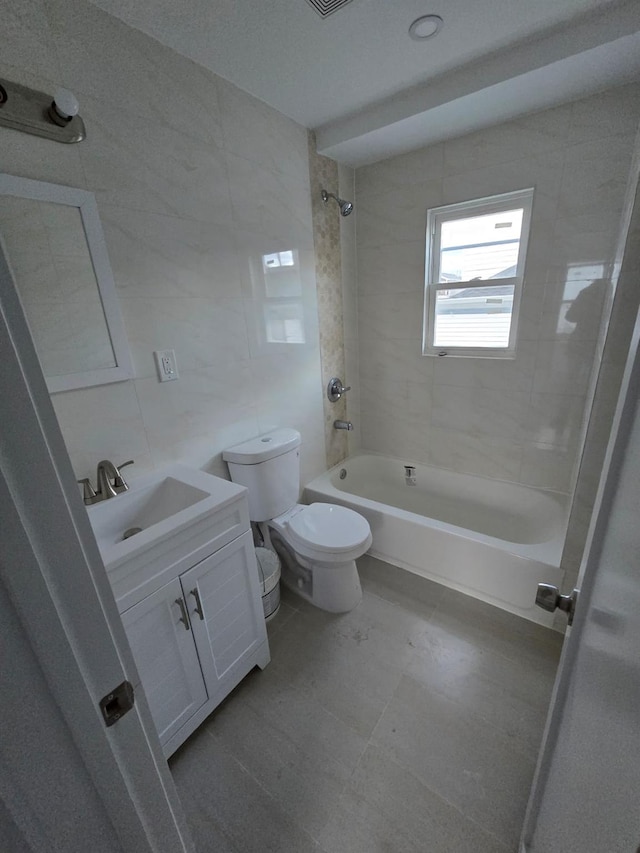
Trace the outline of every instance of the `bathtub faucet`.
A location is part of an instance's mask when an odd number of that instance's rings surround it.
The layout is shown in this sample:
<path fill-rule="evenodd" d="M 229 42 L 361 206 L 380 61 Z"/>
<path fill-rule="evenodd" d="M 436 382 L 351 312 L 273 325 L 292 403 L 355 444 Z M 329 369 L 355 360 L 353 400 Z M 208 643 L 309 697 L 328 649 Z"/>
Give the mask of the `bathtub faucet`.
<path fill-rule="evenodd" d="M 339 420 L 335 420 L 333 425 L 336 430 L 346 430 L 350 431 L 353 430 L 353 424 L 349 421 Z"/>

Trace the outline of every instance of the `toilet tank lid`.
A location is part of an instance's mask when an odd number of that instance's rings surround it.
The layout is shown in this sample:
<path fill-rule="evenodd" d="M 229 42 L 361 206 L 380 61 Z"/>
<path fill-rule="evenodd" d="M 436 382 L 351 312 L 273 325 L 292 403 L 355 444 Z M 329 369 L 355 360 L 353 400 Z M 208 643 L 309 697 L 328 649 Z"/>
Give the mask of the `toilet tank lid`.
<path fill-rule="evenodd" d="M 251 465 L 260 463 L 281 455 L 300 446 L 301 436 L 298 431 L 290 428 L 279 428 L 265 434 L 233 446 L 224 451 L 222 455 L 225 461 L 240 464 Z"/>

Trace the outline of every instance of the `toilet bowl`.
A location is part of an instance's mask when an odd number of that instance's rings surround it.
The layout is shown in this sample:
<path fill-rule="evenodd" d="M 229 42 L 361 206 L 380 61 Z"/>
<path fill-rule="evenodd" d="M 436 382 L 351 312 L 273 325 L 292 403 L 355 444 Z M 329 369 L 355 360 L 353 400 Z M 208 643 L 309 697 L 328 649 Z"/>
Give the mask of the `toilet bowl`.
<path fill-rule="evenodd" d="M 316 503 L 309 506 L 297 504 L 291 509 L 266 523 L 271 545 L 282 561 L 282 582 L 289 588 L 320 608 L 332 612 L 345 612 L 354 608 L 363 597 L 355 560 L 364 554 L 371 544 L 372 539 L 368 521 L 352 510 L 332 504 Z"/>
<path fill-rule="evenodd" d="M 332 504 L 318 503 L 307 506 L 298 503 L 300 435 L 296 430 L 281 428 L 223 451 L 223 459 L 227 462 L 232 480 L 247 487 L 249 494 L 249 514 L 252 521 L 257 523 L 266 546 L 277 552 L 282 562 L 282 583 L 314 605 L 331 612 L 346 612 L 360 603 L 362 593 L 355 560 L 370 547 L 372 539 L 369 525 L 365 518 L 352 510 Z"/>

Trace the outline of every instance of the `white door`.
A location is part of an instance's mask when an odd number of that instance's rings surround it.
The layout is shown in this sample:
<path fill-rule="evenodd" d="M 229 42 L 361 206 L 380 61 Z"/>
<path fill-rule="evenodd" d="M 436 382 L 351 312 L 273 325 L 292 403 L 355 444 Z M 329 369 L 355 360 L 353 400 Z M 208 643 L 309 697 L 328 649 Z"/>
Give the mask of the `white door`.
<path fill-rule="evenodd" d="M 122 613 L 122 619 L 159 737 L 163 745 L 208 699 L 179 579 L 176 578 Z"/>
<path fill-rule="evenodd" d="M 68 456 L 0 240 L 0 719 L 0 850 L 78 853 L 93 849 L 112 853 L 176 853 L 193 849 L 180 803 L 141 690 L 133 708 L 108 728 L 99 709 L 100 700 L 126 679 L 137 687 L 138 676 Z"/>
<path fill-rule="evenodd" d="M 220 689 L 220 683 L 267 637 L 261 601 L 255 582 L 257 575 L 252 535 L 249 531 L 183 574 L 181 580 L 184 596 L 188 603 L 190 617 L 202 667 L 210 697 L 214 699 Z"/>
<path fill-rule="evenodd" d="M 640 848 L 640 411 L 640 356 L 638 352 L 639 327 L 637 323 L 596 507 L 580 582 L 580 594 L 573 627 L 564 648 L 522 839 L 522 851 L 529 853 L 636 853 Z"/>

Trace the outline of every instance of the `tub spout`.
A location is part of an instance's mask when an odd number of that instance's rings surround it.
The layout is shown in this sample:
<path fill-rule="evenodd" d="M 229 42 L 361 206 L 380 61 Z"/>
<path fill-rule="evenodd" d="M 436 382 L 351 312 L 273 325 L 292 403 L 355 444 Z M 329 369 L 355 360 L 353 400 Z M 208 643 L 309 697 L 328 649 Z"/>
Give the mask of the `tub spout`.
<path fill-rule="evenodd" d="M 346 430 L 350 431 L 353 430 L 353 424 L 349 421 L 335 420 L 333 425 L 335 429 L 340 430 Z"/>

